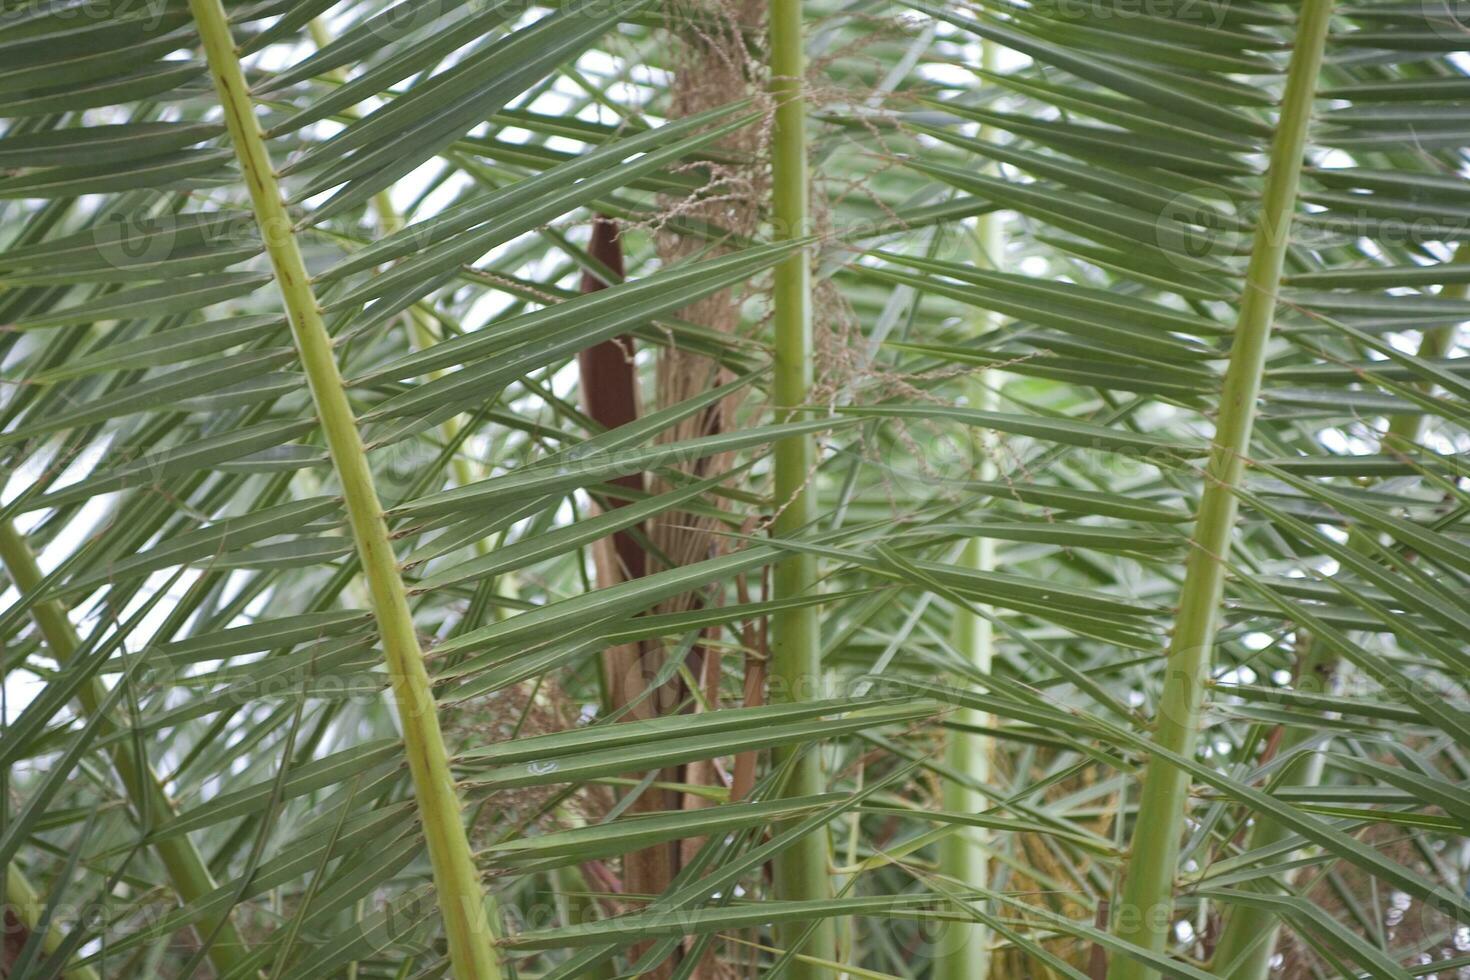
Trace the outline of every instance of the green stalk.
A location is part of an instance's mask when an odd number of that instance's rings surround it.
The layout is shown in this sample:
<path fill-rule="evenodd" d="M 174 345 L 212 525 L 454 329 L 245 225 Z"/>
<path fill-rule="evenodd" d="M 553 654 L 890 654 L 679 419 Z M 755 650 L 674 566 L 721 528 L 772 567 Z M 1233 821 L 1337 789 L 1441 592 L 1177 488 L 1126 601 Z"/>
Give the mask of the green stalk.
<path fill-rule="evenodd" d="M 1234 492 L 1239 483 L 1250 439 L 1296 197 L 1301 166 L 1333 0 L 1303 0 L 1279 119 L 1271 149 L 1262 202 L 1229 362 L 1222 389 L 1213 441 L 1169 652 L 1154 738 L 1162 748 L 1192 758 L 1199 727 L 1203 692 L 1216 638 L 1225 571 L 1234 532 L 1237 504 Z M 1174 881 L 1189 791 L 1188 773 L 1156 757 L 1147 766 L 1121 900 L 1115 911 L 1114 932 L 1119 938 L 1163 953 L 1171 931 Z M 1130 957 L 1118 954 L 1111 958 L 1108 980 L 1153 980 L 1159 972 Z"/>
<path fill-rule="evenodd" d="M 1220 940 L 1216 947 L 1212 967 L 1218 975 L 1236 980 L 1263 980 L 1268 976 L 1280 923 L 1274 914 L 1246 906 L 1237 906 L 1230 911 Z M 1311 637 L 1304 634 L 1299 658 L 1298 683 L 1317 677 L 1327 684 L 1336 667 L 1336 657 L 1322 644 L 1311 643 Z M 1311 786 L 1320 782 L 1325 760 L 1323 753 L 1315 752 L 1291 763 L 1280 784 L 1284 786 Z M 1274 845 L 1292 836 L 1294 832 L 1275 820 L 1258 815 L 1247 840 L 1246 849 L 1253 850 Z M 1317 731 L 1304 727 L 1288 727 L 1282 733 L 1276 752 L 1285 755 L 1316 735 Z"/>
<path fill-rule="evenodd" d="M 985 980 L 989 966 L 989 930 L 980 922 L 953 922 L 944 926 L 942 938 L 934 953 L 933 980 Z M 939 845 L 939 869 L 965 891 L 985 889 L 988 885 L 990 835 L 980 827 L 961 827 L 944 838 Z M 966 608 L 957 608 L 952 622 L 950 639 L 955 650 L 979 671 L 988 675 L 993 657 L 993 623 Z M 979 786 L 988 783 L 991 775 L 991 740 L 985 736 L 957 730 L 951 732 L 946 749 L 947 766 Z M 978 216 L 975 227 L 975 265 L 980 268 L 996 269 L 1003 245 L 1000 214 L 993 212 Z M 975 814 L 989 806 L 982 792 L 956 780 L 944 780 L 941 805 L 946 811 Z M 994 540 L 977 536 L 966 543 L 957 563 L 962 567 L 988 572 L 995 568 Z M 981 410 L 994 410 L 997 404 L 995 371 L 970 381 L 970 405 Z M 983 480 L 995 479 L 990 435 L 976 432 L 973 447 Z M 954 721 L 982 728 L 992 723 L 988 713 L 967 708 L 955 712 Z M 994 72 L 998 61 L 996 45 L 988 39 L 981 42 L 982 68 Z M 995 327 L 994 316 L 983 313 L 976 321 L 977 332 L 983 334 Z M 978 139 L 990 138 L 991 127 L 982 127 Z"/>
<path fill-rule="evenodd" d="M 34 932 L 41 922 L 44 906 L 39 894 L 18 864 L 12 861 L 4 871 L 5 885 L 5 906 L 28 932 Z M 50 957 L 66 939 L 53 921 L 42 938 L 42 952 Z M 0 522 L 0 553 L 8 552 L 19 538 L 22 548 L 25 544 L 9 521 Z M 96 972 L 87 966 L 74 966 L 64 970 L 62 975 L 68 980 L 98 980 Z M 4 675 L 0 672 L 0 683 L 4 682 Z"/>
<path fill-rule="evenodd" d="M 146 761 L 137 757 L 133 741 L 120 738 L 109 751 L 110 759 L 138 815 L 152 818 L 151 830 L 164 828 L 176 815 L 173 803 Z M 175 835 L 153 845 L 182 903 L 190 905 L 218 888 L 204 860 L 187 835 Z M 40 588 L 45 577 L 27 541 L 9 521 L 0 521 L 0 563 L 4 564 L 17 590 L 24 596 Z M 55 660 L 63 666 L 73 659 L 82 642 L 64 606 L 55 599 L 34 603 L 31 614 Z M 244 942 L 225 912 L 201 916 L 200 929 L 204 935 L 214 934 L 216 938 L 208 953 L 211 963 L 223 974 L 241 962 L 246 954 Z M 101 680 L 95 677 L 81 688 L 77 696 L 85 715 L 95 716 L 109 693 Z M 119 731 L 109 719 L 102 720 L 98 734 L 105 738 Z"/>
<path fill-rule="evenodd" d="M 408 606 L 405 590 L 359 432 L 326 330 L 252 105 L 227 18 L 220 0 L 190 0 L 189 6 L 197 26 L 232 141 L 267 248 L 295 342 L 342 492 L 359 559 L 367 582 L 392 685 L 455 976 L 462 980 L 500 980 L 482 882 L 473 860 L 425 665 Z"/>
<path fill-rule="evenodd" d="M 775 239 L 788 241 L 806 235 L 810 225 L 806 150 L 802 8 L 800 0 L 771 0 L 769 25 L 771 92 L 776 106 L 772 147 L 772 204 Z M 773 303 L 775 354 L 772 392 L 777 422 L 792 419 L 808 399 L 813 377 L 810 257 L 803 249 L 781 262 L 774 270 Z M 770 626 L 770 702 L 809 700 L 818 696 L 821 676 L 820 643 L 816 606 L 774 612 Z M 774 446 L 774 490 L 778 513 L 771 529 L 775 536 L 793 536 L 817 519 L 817 500 L 807 487 L 814 474 L 816 451 L 810 435 L 783 439 Z M 772 865 L 776 897 L 791 901 L 830 899 L 829 845 L 825 829 L 808 835 L 776 857 Z M 816 588 L 817 570 L 814 556 L 802 553 L 785 558 L 773 568 L 773 596 L 778 599 L 808 594 Z M 796 758 L 783 792 L 796 798 L 825 790 L 819 754 L 809 750 Z M 798 952 L 823 960 L 836 960 L 836 930 L 831 918 L 819 922 Z M 793 980 L 810 980 L 827 972 L 809 962 L 793 958 L 787 969 Z M 782 927 L 782 945 L 791 950 L 808 927 L 803 924 Z M 793 749 L 776 753 L 777 764 L 785 762 Z"/>
<path fill-rule="evenodd" d="M 44 905 L 37 892 L 17 865 L 12 862 L 5 871 L 5 906 L 28 932 L 34 932 L 40 923 Z M 49 925 L 41 943 L 41 950 L 47 956 L 54 954 L 64 941 L 64 936 L 54 922 Z M 98 976 L 90 966 L 79 965 L 63 969 L 62 976 L 67 980 L 98 980 Z M 8 931 L 11 923 L 6 922 L 3 927 Z M 7 941 L 13 938 L 6 934 Z"/>
<path fill-rule="evenodd" d="M 1240 905 L 1229 912 L 1211 966 L 1218 975 L 1233 980 L 1267 980 L 1280 926 L 1280 920 L 1269 911 Z M 1314 684 L 1317 693 L 1330 693 L 1331 680 L 1338 668 L 1338 656 L 1328 648 L 1310 642 L 1310 636 L 1302 634 L 1306 648 L 1299 657 L 1297 684 Z M 1244 849 L 1248 852 L 1268 847 L 1289 838 L 1293 832 L 1268 816 L 1257 815 Z M 1391 448 L 1398 441 L 1419 442 L 1426 416 L 1422 413 L 1407 413 L 1391 417 L 1384 443 Z M 1319 783 L 1325 758 L 1320 751 L 1294 763 L 1280 783 L 1284 786 L 1313 786 Z M 1452 324 L 1424 332 L 1416 356 L 1428 360 L 1439 359 L 1451 348 L 1458 325 Z M 1306 727 L 1288 727 L 1282 734 L 1277 753 L 1287 753 L 1317 733 Z M 1366 552 L 1373 536 L 1356 525 L 1349 532 L 1348 546 Z M 1470 284 L 1454 284 L 1441 288 L 1439 296 L 1462 300 L 1470 293 Z M 1451 261 L 1457 263 L 1470 262 L 1470 244 L 1460 245 Z M 1289 871 L 1284 880 L 1289 884 L 1294 876 Z"/>

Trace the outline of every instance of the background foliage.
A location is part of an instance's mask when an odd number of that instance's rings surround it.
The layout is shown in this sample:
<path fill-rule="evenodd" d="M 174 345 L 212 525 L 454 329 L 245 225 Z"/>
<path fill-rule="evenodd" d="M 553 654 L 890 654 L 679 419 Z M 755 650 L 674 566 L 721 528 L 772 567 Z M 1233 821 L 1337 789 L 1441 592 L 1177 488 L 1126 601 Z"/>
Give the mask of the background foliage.
<path fill-rule="evenodd" d="M 536 978 L 621 975 L 1088 976 L 1460 976 L 1470 969 L 1465 850 L 1470 553 L 1466 537 L 1466 284 L 1467 23 L 1456 3 L 1343 3 L 1331 14 L 1303 152 L 1271 151 L 1289 58 L 1319 1 L 1205 0 L 802 4 L 811 237 L 772 218 L 772 55 L 763 5 L 748 3 L 234 0 L 224 7 L 291 223 L 261 222 L 205 60 L 195 0 L 34 0 L 0 12 L 0 521 L 5 972 L 12 976 L 430 977 L 449 974 L 449 952 L 402 735 L 425 716 L 395 701 L 344 501 L 269 258 L 298 243 L 384 510 L 505 972 Z M 1184 576 L 1215 422 L 1232 410 L 1254 416 L 1222 594 L 1192 594 Z M 811 261 L 811 389 L 800 407 L 774 398 L 771 269 L 796 254 Z M 1217 397 L 1249 294 L 1276 300 L 1257 399 L 1223 407 Z M 768 536 L 792 502 L 775 490 L 772 443 L 811 440 L 816 522 Z M 818 611 L 821 674 L 768 684 L 767 658 L 785 613 Z M 1196 601 L 1219 614 L 1197 713 L 1169 640 L 1176 610 Z M 1120 897 L 1139 840 L 1179 841 L 1162 904 L 1139 909 Z M 816 840 L 833 898 L 801 901 L 771 892 L 770 861 Z M 1149 763 L 1188 774 L 1187 808 L 1139 805 Z M 769 568 L 800 554 L 816 560 L 816 589 L 778 596 Z M 1284 222 L 1261 193 L 1265 174 L 1300 176 Z M 1153 741 L 1162 719 L 1202 733 L 1181 755 Z M 792 797 L 784 776 L 816 760 L 822 793 Z M 1247 270 L 1271 242 L 1283 247 L 1280 277 Z"/>

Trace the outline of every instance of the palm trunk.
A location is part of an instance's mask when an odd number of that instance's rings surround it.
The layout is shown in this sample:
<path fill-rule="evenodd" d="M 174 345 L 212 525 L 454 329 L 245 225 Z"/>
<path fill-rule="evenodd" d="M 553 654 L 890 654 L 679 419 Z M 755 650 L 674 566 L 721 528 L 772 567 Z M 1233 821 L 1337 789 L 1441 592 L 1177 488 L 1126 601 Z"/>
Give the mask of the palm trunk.
<path fill-rule="evenodd" d="M 669 118 L 687 118 L 705 113 L 751 92 L 758 78 L 748 50 L 748 28 L 760 22 L 762 0 L 732 0 L 720 4 L 664 5 L 670 52 Z M 669 213 L 678 213 L 684 220 L 667 224 L 654 239 L 661 262 L 668 266 L 728 252 L 707 233 L 692 233 L 692 226 L 700 224 L 733 237 L 752 236 L 757 232 L 762 201 L 749 191 L 761 130 L 748 125 L 724 136 L 716 145 L 723 162 L 702 168 L 707 182 L 695 193 L 666 198 Z M 727 541 L 718 533 L 718 521 L 707 515 L 674 509 L 649 522 L 649 540 L 661 566 L 676 567 L 700 562 L 724 550 Z M 705 353 L 669 344 L 656 351 L 654 403 L 661 411 L 727 382 L 731 374 Z M 742 293 L 738 287 L 718 291 L 679 310 L 678 318 L 720 334 L 735 335 L 741 328 Z M 722 661 L 715 631 L 706 631 L 690 649 L 687 661 L 709 704 L 718 708 L 721 699 Z M 660 441 L 673 441 L 723 433 L 734 415 L 735 397 L 717 402 L 659 434 Z M 717 759 L 693 761 L 668 772 L 669 778 L 687 786 L 724 785 Z M 701 711 L 685 681 L 677 678 L 662 701 L 665 710 Z M 701 478 L 728 469 L 734 457 L 722 453 L 681 467 L 690 477 Z M 659 603 L 656 614 L 684 612 L 700 607 L 710 596 L 693 591 Z M 709 943 L 700 962 L 684 968 L 696 980 L 719 975 L 716 944 Z M 670 809 L 692 809 L 710 805 L 709 798 L 697 792 L 667 793 Z M 706 841 L 689 837 L 676 846 L 676 866 L 682 868 Z M 658 492 L 676 488 L 669 481 L 655 476 L 649 489 Z"/>
<path fill-rule="evenodd" d="M 152 829 L 164 827 L 176 816 L 174 805 L 145 759 L 138 758 L 133 741 L 122 739 L 109 752 L 112 764 L 137 814 L 152 816 Z M 182 902 L 193 903 L 215 891 L 217 885 L 200 853 L 186 834 L 159 840 L 154 847 Z M 65 665 L 72 660 L 82 643 L 64 605 L 55 599 L 36 603 L 30 612 L 56 662 Z M 41 587 L 45 577 L 27 541 L 9 521 L 0 521 L 0 558 L 21 595 L 32 593 Z M 208 954 L 212 964 L 223 974 L 242 963 L 247 951 L 244 942 L 226 912 L 203 915 L 199 923 L 202 934 L 215 937 Z M 95 716 L 107 698 L 107 688 L 96 676 L 77 695 L 84 715 Z M 109 720 L 102 721 L 104 735 L 118 731 Z"/>
<path fill-rule="evenodd" d="M 1157 715 L 1155 741 L 1167 750 L 1188 757 L 1194 754 L 1203 695 L 1217 632 L 1226 564 L 1233 538 L 1237 504 L 1235 493 L 1248 449 L 1298 186 L 1301 166 L 1333 0 L 1303 0 L 1280 116 L 1271 150 L 1262 202 L 1230 357 L 1219 404 L 1216 427 L 1166 666 L 1165 684 Z M 1165 950 L 1171 932 L 1174 880 L 1189 793 L 1189 778 L 1185 771 L 1154 757 L 1147 766 L 1121 900 L 1114 912 L 1114 931 L 1119 938 L 1158 952 Z M 1113 955 L 1109 980 L 1153 980 L 1159 973 L 1129 956 Z"/>
<path fill-rule="evenodd" d="M 772 149 L 773 219 L 778 240 L 804 237 L 809 228 L 805 119 L 802 9 L 800 0 L 770 0 L 771 91 L 776 105 Z M 792 419 L 808 399 L 813 377 L 813 345 L 810 300 L 810 255 L 801 250 L 776 266 L 773 293 L 775 349 L 773 397 L 778 422 Z M 771 702 L 814 700 L 821 682 L 820 642 L 816 607 L 806 606 L 771 615 Z M 778 537 L 798 534 L 817 518 L 817 499 L 808 487 L 816 460 L 814 439 L 806 435 L 780 440 L 774 447 L 775 504 L 779 511 L 771 532 Z M 775 858 L 773 872 L 776 896 L 784 901 L 819 900 L 831 897 L 829 845 L 824 829 L 807 836 Z M 810 594 L 817 586 L 817 567 L 813 555 L 801 553 L 783 559 L 773 567 L 773 598 L 780 599 Z M 783 793 L 795 797 L 821 793 L 824 788 L 820 757 L 813 751 L 785 750 L 776 753 L 776 763 L 793 763 Z M 836 931 L 831 919 L 821 921 L 798 952 L 822 960 L 836 960 Z M 825 969 L 794 959 L 787 970 L 793 980 L 810 980 L 825 974 Z M 808 928 L 800 924 L 782 928 L 782 944 L 790 950 Z"/>
<path fill-rule="evenodd" d="M 190 9 L 200 35 L 231 138 L 265 242 L 295 342 L 342 492 L 358 556 L 367 582 L 392 685 L 455 976 L 462 980 L 500 980 L 482 881 L 474 863 L 425 665 L 368 461 L 326 330 L 250 99 L 226 13 L 220 0 L 190 0 Z"/>

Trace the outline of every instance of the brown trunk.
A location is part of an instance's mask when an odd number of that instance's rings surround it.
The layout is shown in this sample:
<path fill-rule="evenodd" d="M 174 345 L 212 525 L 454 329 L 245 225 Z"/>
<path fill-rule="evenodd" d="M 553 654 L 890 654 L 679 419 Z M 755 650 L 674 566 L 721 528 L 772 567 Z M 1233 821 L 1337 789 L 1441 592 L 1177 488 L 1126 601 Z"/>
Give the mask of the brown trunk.
<path fill-rule="evenodd" d="M 750 61 L 742 30 L 759 24 L 764 0 L 738 0 L 727 4 L 668 5 L 671 33 L 676 38 L 672 117 L 693 115 L 759 90 L 756 66 Z M 762 127 L 754 126 L 726 138 L 719 146 L 727 159 L 743 162 L 710 167 L 708 184 L 696 198 L 673 202 L 670 211 L 723 232 L 749 236 L 755 232 L 760 218 L 764 169 L 756 164 L 763 141 Z M 650 522 L 650 538 L 658 554 L 675 567 L 705 560 L 723 551 L 724 539 L 716 532 L 720 522 L 686 512 L 673 512 Z M 671 346 L 660 349 L 656 367 L 658 407 L 672 406 L 730 380 L 728 372 L 707 356 Z M 679 318 L 732 336 L 740 331 L 742 295 L 726 289 L 679 311 Z M 736 401 L 726 398 L 659 437 L 666 442 L 726 432 L 733 423 Z M 721 701 L 721 663 L 714 637 L 702 638 L 689 659 L 712 708 Z M 668 226 L 655 238 L 661 260 L 670 266 L 710 251 L 711 241 L 703 236 L 684 237 Z M 692 786 L 736 786 L 716 759 L 687 766 L 682 780 Z M 689 593 L 659 605 L 659 612 L 680 612 L 718 601 L 718 594 Z M 722 944 L 713 943 L 693 969 L 693 980 L 712 980 L 720 975 L 718 955 Z M 703 477 L 729 469 L 733 458 L 725 455 L 698 461 L 686 469 L 693 477 Z M 702 18 L 698 26 L 679 23 L 679 11 L 696 10 Z M 698 794 L 686 794 L 680 805 L 687 810 L 708 804 Z M 696 838 L 683 842 L 682 857 L 687 860 L 704 842 Z M 753 755 L 747 762 L 747 779 L 753 774 Z"/>
<path fill-rule="evenodd" d="M 724 0 L 716 4 L 666 4 L 669 21 L 674 67 L 671 118 L 690 116 L 760 90 L 759 71 L 747 49 L 745 31 L 760 24 L 764 0 Z M 758 163 L 764 140 L 763 126 L 753 126 L 723 139 L 719 148 L 728 162 L 708 167 L 708 184 L 694 197 L 670 202 L 669 212 L 724 233 L 751 236 L 759 224 L 766 170 Z M 656 553 L 674 568 L 716 556 L 726 544 L 715 520 L 686 512 L 673 512 L 650 522 L 649 536 Z M 670 345 L 659 350 L 656 368 L 656 402 L 659 408 L 675 405 L 730 380 L 729 374 L 707 356 Z M 741 330 L 741 294 L 728 289 L 702 299 L 676 314 L 682 319 L 732 336 Z M 660 435 L 660 441 L 682 440 L 727 431 L 733 422 L 736 402 L 727 398 Z M 721 697 L 721 663 L 713 637 L 702 637 L 689 659 L 711 706 L 719 707 Z M 711 239 L 697 235 L 684 237 L 670 223 L 655 238 L 660 258 L 668 266 L 711 251 Z M 682 780 L 691 785 L 730 786 L 732 781 L 716 759 L 687 766 Z M 660 604 L 658 612 L 680 612 L 718 601 L 718 596 L 693 592 Z M 724 455 L 700 460 L 686 469 L 692 477 L 703 477 L 729 469 L 733 458 Z M 719 943 L 714 943 L 693 970 L 694 980 L 711 980 L 718 975 Z M 691 809 L 707 804 L 699 795 L 689 794 L 673 805 Z M 704 841 L 683 841 L 682 857 L 690 857 Z M 681 21 L 685 11 L 699 15 L 697 24 Z M 651 490 L 664 489 L 662 481 L 654 480 Z"/>
<path fill-rule="evenodd" d="M 720 649 L 714 641 L 718 638 L 719 626 L 706 629 L 704 636 L 707 641 L 700 652 L 700 685 L 705 700 L 712 706 L 717 707 L 720 701 L 722 668 Z M 729 787 L 730 780 L 718 757 L 689 763 L 684 768 L 683 781 L 690 786 Z M 689 863 L 707 840 L 702 837 L 684 839 L 681 843 L 681 867 Z M 682 809 L 691 810 L 713 806 L 714 802 L 707 796 L 692 792 L 683 794 Z"/>

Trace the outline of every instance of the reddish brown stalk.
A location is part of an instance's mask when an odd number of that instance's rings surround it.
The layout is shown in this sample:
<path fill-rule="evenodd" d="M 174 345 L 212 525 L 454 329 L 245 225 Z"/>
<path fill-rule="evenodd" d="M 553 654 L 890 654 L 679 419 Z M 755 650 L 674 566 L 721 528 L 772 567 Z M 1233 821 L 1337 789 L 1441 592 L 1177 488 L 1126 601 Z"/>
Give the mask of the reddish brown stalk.
<path fill-rule="evenodd" d="M 1106 949 L 1100 944 L 1095 942 L 1090 945 L 1087 972 L 1088 980 L 1105 980 L 1108 962 Z M 1109 902 L 1105 898 L 1099 902 L 1096 912 L 1094 922 L 1095 927 L 1104 931 L 1108 928 L 1109 919 Z"/>
<path fill-rule="evenodd" d="M 613 429 L 635 421 L 639 414 L 639 390 L 632 335 L 624 334 L 581 351 L 578 355 L 583 403 L 586 414 L 605 429 Z M 624 276 L 623 254 L 616 225 L 609 219 L 598 217 L 594 222 L 588 253 L 612 273 L 615 282 Z M 612 536 L 620 582 L 641 577 L 647 572 L 647 555 L 632 529 L 617 532 Z M 640 492 L 645 485 L 642 473 L 612 479 L 613 484 Z M 582 278 L 581 291 L 586 294 L 605 288 L 606 284 L 589 271 Z M 622 506 L 627 502 L 613 498 L 608 501 L 608 507 Z"/>
<path fill-rule="evenodd" d="M 587 862 L 581 865 L 584 876 L 591 882 L 596 883 L 607 895 L 614 895 L 623 893 L 623 886 L 621 881 L 608 867 L 605 862 L 598 860 Z M 599 899 L 604 905 L 606 900 Z"/>
<path fill-rule="evenodd" d="M 640 397 L 632 336 L 622 335 L 578 352 L 583 407 L 589 418 L 604 429 L 611 430 L 635 421 L 639 415 Z M 648 555 L 640 539 L 640 525 L 616 533 L 593 546 L 599 586 L 604 588 L 645 576 L 648 570 Z M 604 661 L 609 707 L 616 710 L 638 699 L 643 689 L 642 649 L 636 643 L 607 649 Z M 624 276 L 623 255 L 617 227 L 612 221 L 601 216 L 594 220 L 588 253 L 607 269 L 614 283 Z M 617 478 L 611 482 L 639 494 L 645 487 L 644 475 L 640 473 Z M 609 285 L 590 271 L 583 274 L 581 291 L 589 294 Z M 605 501 L 608 508 L 625 506 L 628 501 L 612 497 Z M 640 891 L 634 884 L 625 882 L 629 891 Z"/>
<path fill-rule="evenodd" d="M 0 977 L 9 977 L 12 969 L 30 939 L 31 931 L 7 903 L 3 915 L 3 947 L 0 947 Z"/>

